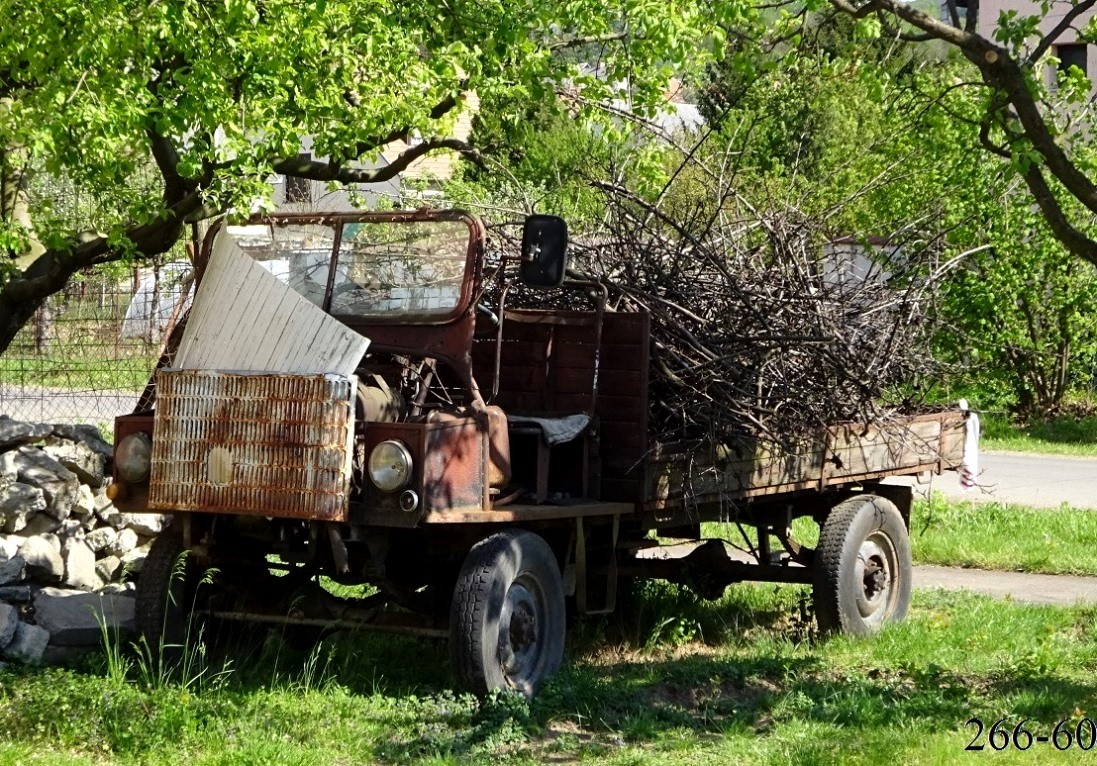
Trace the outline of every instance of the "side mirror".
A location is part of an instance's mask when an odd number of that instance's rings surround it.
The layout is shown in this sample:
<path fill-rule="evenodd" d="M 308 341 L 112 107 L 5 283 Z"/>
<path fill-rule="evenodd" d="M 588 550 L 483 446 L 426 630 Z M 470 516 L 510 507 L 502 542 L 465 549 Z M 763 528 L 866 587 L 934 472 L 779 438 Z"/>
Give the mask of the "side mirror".
<path fill-rule="evenodd" d="M 520 270 L 520 276 L 523 283 L 531 287 L 548 288 L 557 287 L 562 284 L 565 275 L 568 235 L 566 222 L 561 217 L 546 215 L 535 215 L 527 217 L 523 230 Z"/>

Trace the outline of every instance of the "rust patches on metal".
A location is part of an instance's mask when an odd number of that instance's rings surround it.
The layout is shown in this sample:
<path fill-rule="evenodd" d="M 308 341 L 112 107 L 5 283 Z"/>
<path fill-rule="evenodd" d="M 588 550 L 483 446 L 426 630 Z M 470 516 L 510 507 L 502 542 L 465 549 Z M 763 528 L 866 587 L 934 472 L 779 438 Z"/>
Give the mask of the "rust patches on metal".
<path fill-rule="evenodd" d="M 327 374 L 298 375 L 257 373 L 250 374 L 186 370 L 162 370 L 157 373 L 158 394 L 148 507 L 158 510 L 253 514 L 265 516 L 336 521 L 346 520 L 350 482 L 356 382 L 353 377 Z"/>
<path fill-rule="evenodd" d="M 464 509 L 475 510 L 483 509 L 487 480 L 487 469 L 483 435 L 487 429 L 479 426 L 477 420 L 439 412 L 432 414 L 427 423 L 435 427 L 428 430 L 424 476 L 425 505 L 428 511 Z"/>

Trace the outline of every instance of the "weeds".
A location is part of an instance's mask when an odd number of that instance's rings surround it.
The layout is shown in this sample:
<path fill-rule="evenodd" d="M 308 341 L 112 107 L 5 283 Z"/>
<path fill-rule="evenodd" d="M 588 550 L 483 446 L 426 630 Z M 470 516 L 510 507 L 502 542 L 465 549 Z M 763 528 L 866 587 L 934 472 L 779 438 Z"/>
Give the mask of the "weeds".
<path fill-rule="evenodd" d="M 994 450 L 1081 456 L 1097 456 L 1097 415 L 1066 415 L 1025 423 L 1017 423 L 1002 415 L 987 414 L 982 417 L 983 431 L 981 447 L 988 450 Z"/>
<path fill-rule="evenodd" d="M 1092 555 L 1097 543 L 1097 512 L 1073 509 L 1033 509 L 1002 503 L 953 502 L 935 495 L 930 501 L 916 501 L 912 514 L 911 531 L 912 550 L 916 563 L 923 563 L 1057 574 L 1097 575 L 1097 559 Z"/>
<path fill-rule="evenodd" d="M 1097 631 L 1094 610 L 1023 606 L 969 595 L 916 592 L 909 619 L 871 639 L 804 640 L 796 634 L 803 588 L 755 584 L 731 587 L 719 601 L 701 601 L 673 586 L 653 583 L 638 587 L 632 608 L 619 619 L 639 641 L 613 640 L 612 620 L 583 623 L 570 637 L 572 659 L 531 704 L 520 696 L 497 693 L 481 700 L 451 691 L 443 644 L 413 638 L 359 634 L 332 635 L 306 656 L 281 650 L 276 632 L 268 632 L 268 649 L 256 660 L 238 661 L 222 680 L 188 685 L 180 674 L 146 687 L 135 670 L 119 685 L 111 669 L 59 670 L 0 670 L 0 763 L 23 763 L 31 749 L 56 763 L 165 764 L 301 763 L 480 764 L 562 762 L 690 765 L 701 763 L 944 763 L 956 761 L 971 736 L 963 727 L 969 717 L 1029 719 L 1033 729 L 1097 709 Z M 1043 753 L 1003 753 L 995 760 L 1042 763 Z M 702 631 L 692 640 L 683 640 L 675 625 Z"/>

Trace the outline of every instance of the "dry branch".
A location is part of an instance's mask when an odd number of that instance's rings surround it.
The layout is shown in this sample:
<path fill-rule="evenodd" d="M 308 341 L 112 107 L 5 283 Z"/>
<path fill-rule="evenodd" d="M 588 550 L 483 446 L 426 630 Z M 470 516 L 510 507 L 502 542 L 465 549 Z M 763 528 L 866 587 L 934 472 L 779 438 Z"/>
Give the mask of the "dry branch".
<path fill-rule="evenodd" d="M 608 214 L 600 230 L 573 233 L 571 273 L 604 284 L 610 292 L 609 310 L 649 312 L 652 326 L 649 427 L 655 440 L 664 442 L 707 438 L 723 444 L 749 438 L 787 444 L 829 423 L 878 421 L 897 409 L 911 409 L 910 398 L 920 380 L 930 379 L 934 368 L 927 347 L 932 328 L 927 304 L 935 282 L 947 269 L 938 264 L 939 237 L 902 227 L 904 241 L 838 242 L 823 223 L 788 207 L 747 205 L 730 188 L 717 189 L 689 208 L 652 205 L 619 185 L 598 184 L 605 195 Z M 585 299 L 573 292 L 517 292 L 508 297 L 508 305 L 575 307 Z M 497 248 L 518 255 L 514 228 L 493 228 Z"/>

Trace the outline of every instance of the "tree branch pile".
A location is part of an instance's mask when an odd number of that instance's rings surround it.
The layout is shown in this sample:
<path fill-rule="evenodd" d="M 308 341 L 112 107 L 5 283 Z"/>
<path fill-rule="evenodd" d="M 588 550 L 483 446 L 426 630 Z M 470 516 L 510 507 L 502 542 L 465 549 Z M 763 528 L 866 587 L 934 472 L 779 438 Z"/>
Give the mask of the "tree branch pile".
<path fill-rule="evenodd" d="M 609 214 L 601 231 L 572 234 L 571 274 L 604 283 L 610 295 L 608 311 L 647 311 L 651 316 L 650 431 L 661 442 L 708 438 L 724 444 L 748 437 L 786 445 L 828 423 L 876 421 L 896 411 L 913 409 L 919 381 L 932 379 L 934 364 L 927 348 L 932 331 L 928 303 L 935 282 L 946 269 L 936 266 L 937 248 L 908 232 L 868 244 L 829 236 L 825 224 L 786 207 L 760 212 L 728 195 L 716 212 L 697 208 L 684 215 L 645 202 L 621 188 L 604 185 Z M 574 292 L 539 293 L 518 291 L 507 305 L 589 308 L 589 301 Z"/>

